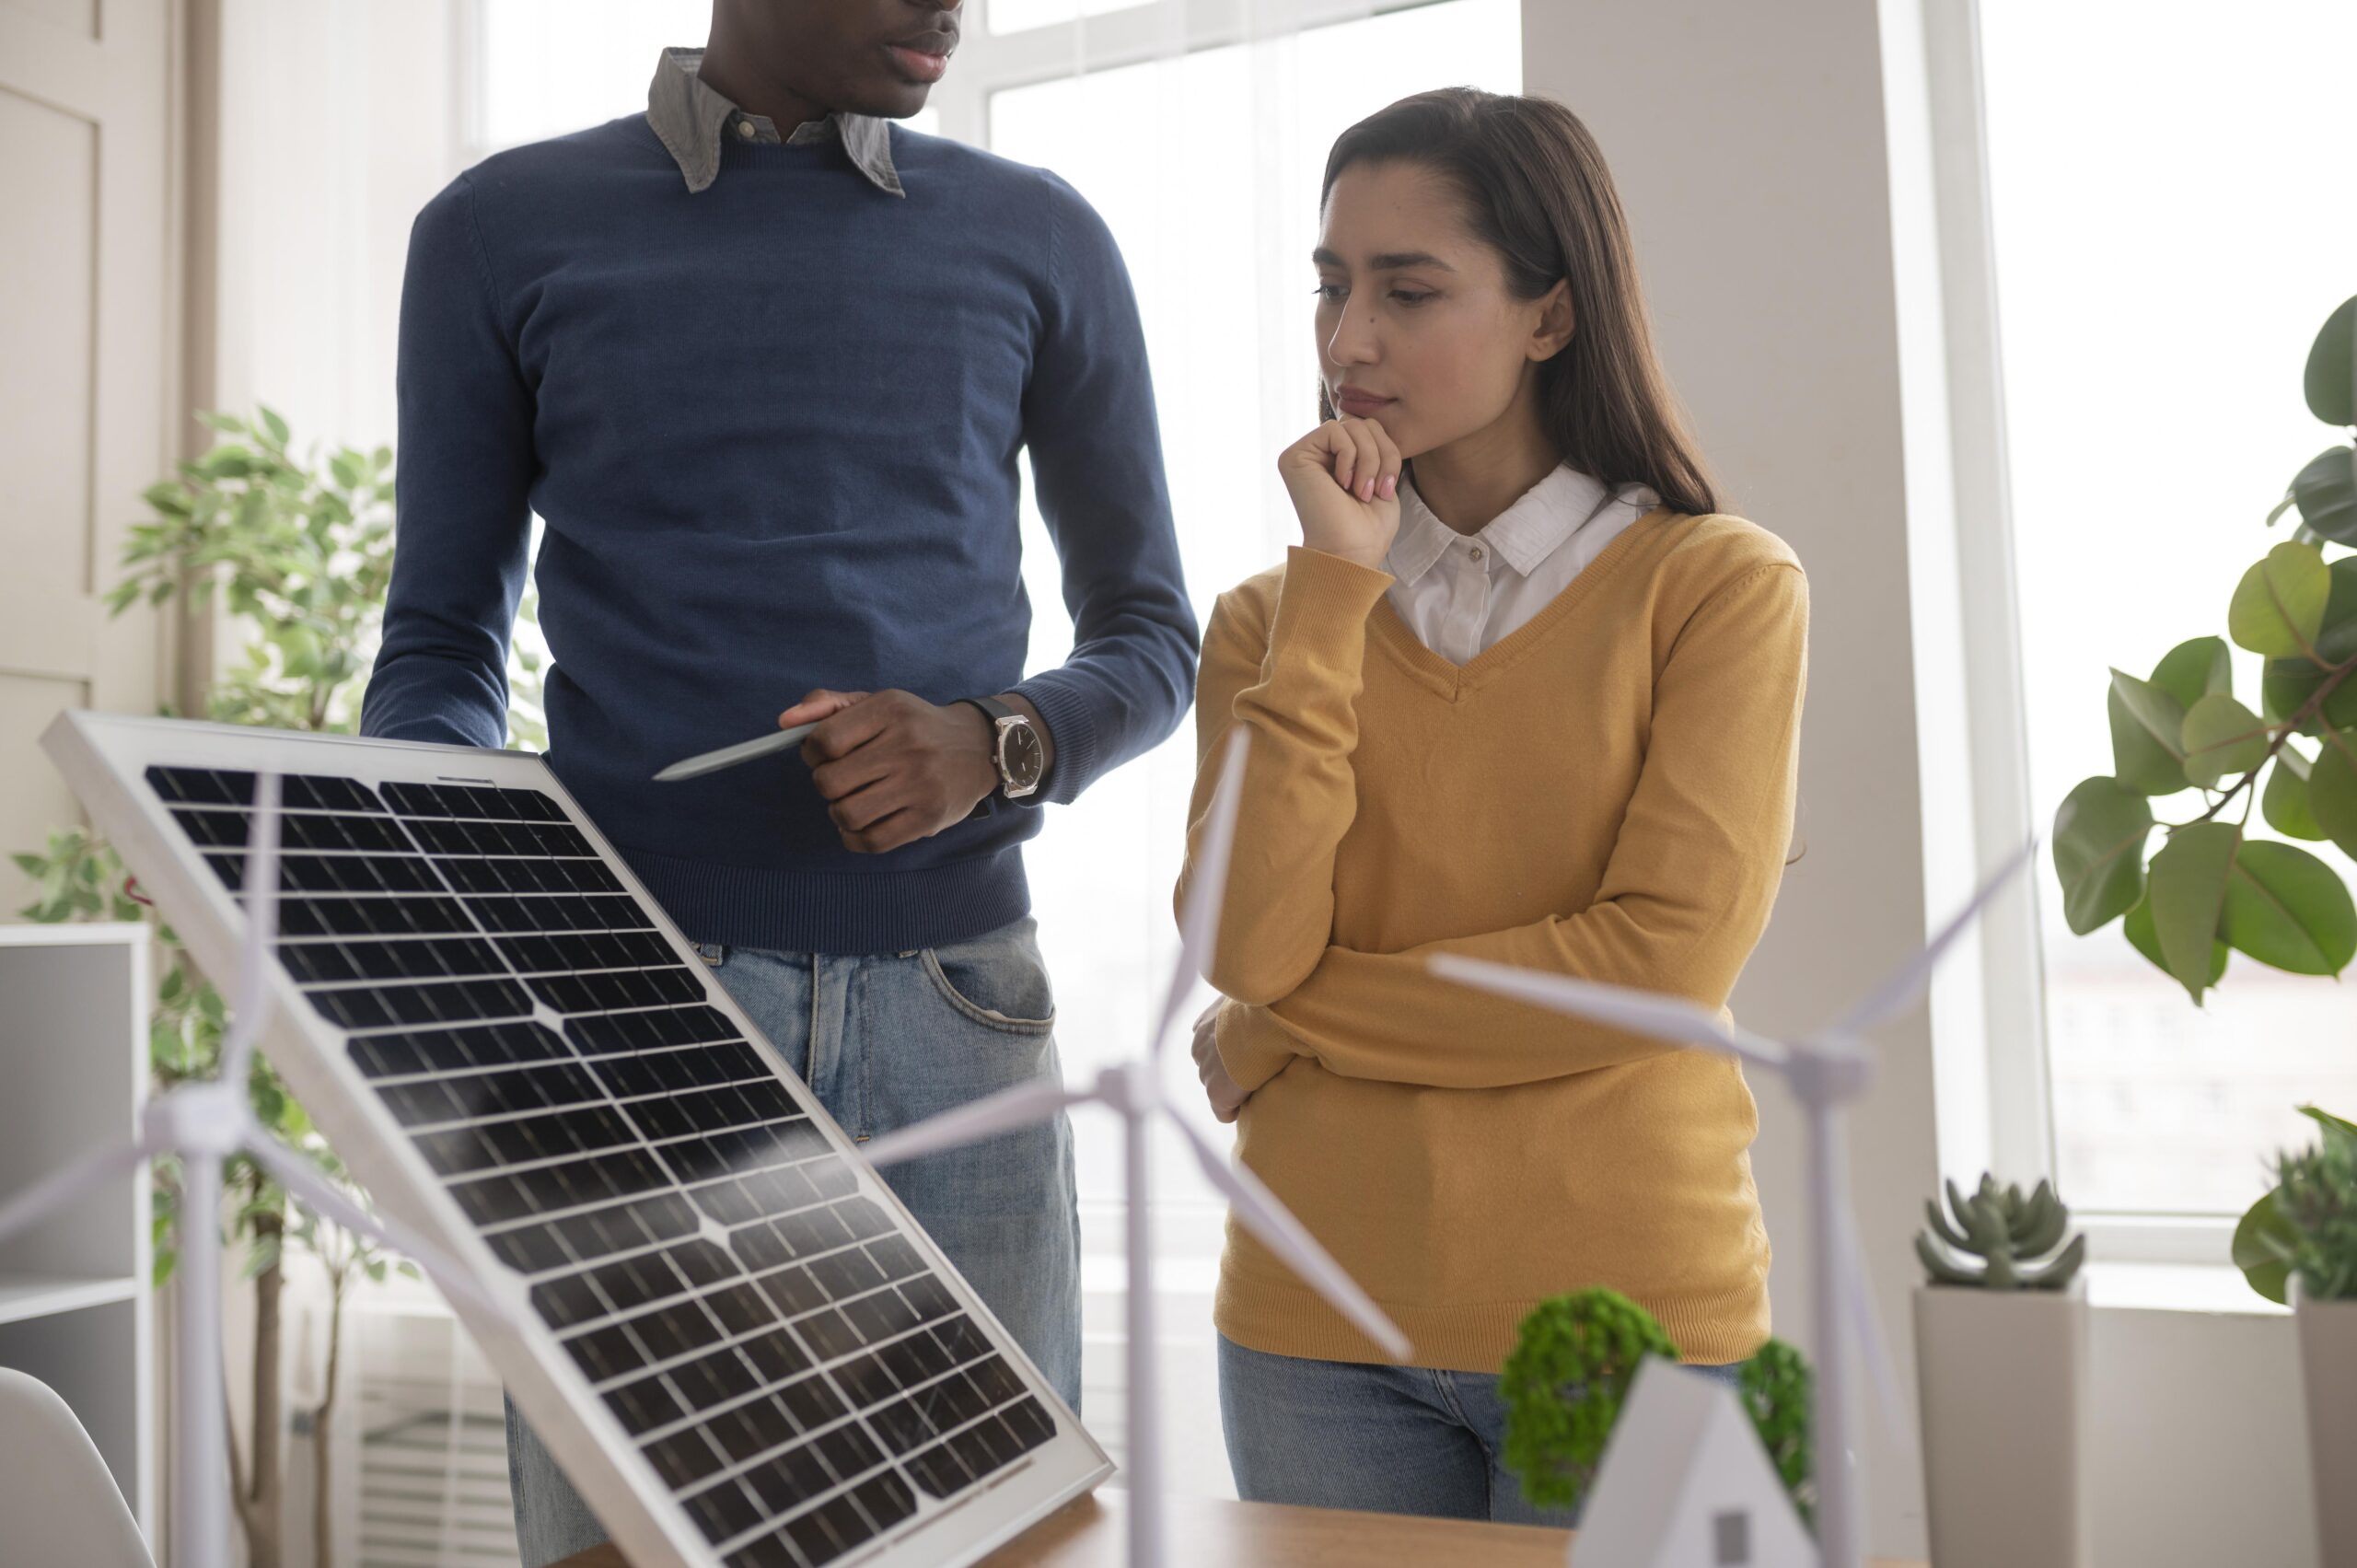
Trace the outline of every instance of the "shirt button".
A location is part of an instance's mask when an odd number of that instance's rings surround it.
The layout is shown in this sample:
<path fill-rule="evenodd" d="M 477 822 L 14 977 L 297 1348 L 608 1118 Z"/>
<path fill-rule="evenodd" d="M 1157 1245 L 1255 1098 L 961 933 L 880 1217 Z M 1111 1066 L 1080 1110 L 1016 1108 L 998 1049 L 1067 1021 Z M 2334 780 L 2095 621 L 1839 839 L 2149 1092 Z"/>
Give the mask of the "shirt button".
<path fill-rule="evenodd" d="M 1484 550 L 1479 546 L 1473 546 L 1469 552 L 1472 560 L 1478 563 L 1484 559 Z"/>
<path fill-rule="evenodd" d="M 739 119 L 737 123 L 737 131 L 740 138 L 750 139 L 756 134 L 755 127 L 749 120 Z"/>

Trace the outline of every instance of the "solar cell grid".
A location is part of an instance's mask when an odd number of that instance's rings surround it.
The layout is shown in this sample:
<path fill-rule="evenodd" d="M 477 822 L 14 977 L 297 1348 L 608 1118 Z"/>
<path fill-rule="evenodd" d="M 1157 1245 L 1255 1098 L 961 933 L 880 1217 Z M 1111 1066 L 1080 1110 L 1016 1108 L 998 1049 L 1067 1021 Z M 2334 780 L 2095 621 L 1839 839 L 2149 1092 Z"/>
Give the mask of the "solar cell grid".
<path fill-rule="evenodd" d="M 348 1058 L 496 1256 L 526 1277 L 529 1305 L 729 1568 L 817 1568 L 906 1522 L 927 1498 L 954 1498 L 1053 1439 L 1056 1423 L 756 1049 L 747 1041 L 554 799 L 537 790 L 283 774 L 278 956 L 319 1015 L 345 1033 Z M 254 775 L 232 770 L 149 767 L 146 779 L 234 899 L 241 887 Z"/>

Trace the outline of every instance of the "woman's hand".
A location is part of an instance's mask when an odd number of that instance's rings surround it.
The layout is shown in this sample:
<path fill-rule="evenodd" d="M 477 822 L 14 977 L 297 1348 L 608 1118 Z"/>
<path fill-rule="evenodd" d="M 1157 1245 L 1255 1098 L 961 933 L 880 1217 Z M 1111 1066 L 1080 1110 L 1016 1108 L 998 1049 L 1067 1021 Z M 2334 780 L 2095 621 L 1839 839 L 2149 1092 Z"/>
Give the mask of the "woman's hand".
<path fill-rule="evenodd" d="M 1375 420 L 1344 418 L 1327 421 L 1282 453 L 1277 466 L 1302 525 L 1305 546 L 1381 571 L 1399 522 L 1397 488 L 1403 459 L 1387 432 Z"/>
<path fill-rule="evenodd" d="M 1192 1054 L 1215 1118 L 1224 1124 L 1235 1121 L 1248 1095 L 1237 1086 L 1225 1069 L 1216 1048 L 1216 1017 L 1227 1003 L 1225 997 L 1215 1000 L 1197 1019 L 1193 1028 Z"/>

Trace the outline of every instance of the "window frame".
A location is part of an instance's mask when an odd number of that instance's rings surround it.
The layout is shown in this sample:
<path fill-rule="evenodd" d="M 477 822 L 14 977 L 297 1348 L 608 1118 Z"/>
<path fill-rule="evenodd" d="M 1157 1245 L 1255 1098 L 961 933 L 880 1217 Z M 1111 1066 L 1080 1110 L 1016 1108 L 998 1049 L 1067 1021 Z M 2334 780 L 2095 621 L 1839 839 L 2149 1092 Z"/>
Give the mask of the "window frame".
<path fill-rule="evenodd" d="M 1894 128 L 1893 182 L 1927 173 L 1932 203 L 1933 293 L 1945 418 L 1928 455 L 1910 437 L 1908 460 L 1946 469 L 1932 554 L 1915 568 L 1919 579 L 1952 567 L 1951 615 L 1917 618 L 1917 661 L 1958 660 L 1962 713 L 1945 722 L 1968 760 L 1956 815 L 1936 814 L 1941 799 L 1927 769 L 1924 793 L 1926 860 L 1940 858 L 1933 842 L 1957 819 L 1969 824 L 1961 853 L 1985 866 L 2036 832 L 2041 850 L 2020 889 L 1992 907 L 1978 939 L 1979 957 L 1933 991 L 1941 1167 L 1948 1176 L 1975 1177 L 1984 1167 L 2025 1183 L 2056 1177 L 2059 1165 L 2039 903 L 2027 879 L 2053 875 L 2044 843 L 2050 813 L 2029 795 L 2028 731 L 2007 439 L 2003 348 L 1994 254 L 1980 1 L 1905 0 L 1883 9 L 1900 37 L 1886 63 L 1897 96 L 1918 86 L 1928 145 L 1911 170 Z M 2230 1271 L 2234 1217 L 2186 1212 L 2086 1208 L 2073 1211 L 2096 1264 L 2193 1265 Z M 1942 635 L 1956 636 L 1961 647 L 1945 652 L 1927 645 Z M 1909 46 L 1921 46 L 1918 63 L 1900 57 Z M 1927 729 L 1944 722 L 1929 713 L 1918 716 Z M 1911 64 L 1921 81 L 1901 86 Z"/>

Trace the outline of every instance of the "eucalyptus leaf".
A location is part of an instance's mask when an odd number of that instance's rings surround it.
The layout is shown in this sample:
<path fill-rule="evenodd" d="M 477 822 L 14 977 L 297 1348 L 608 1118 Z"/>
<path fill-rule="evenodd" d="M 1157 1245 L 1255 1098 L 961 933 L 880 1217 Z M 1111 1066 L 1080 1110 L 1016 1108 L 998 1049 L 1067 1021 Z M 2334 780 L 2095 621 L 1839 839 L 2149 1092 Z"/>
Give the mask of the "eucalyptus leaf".
<path fill-rule="evenodd" d="M 2098 776 L 2083 781 L 2065 799 L 2055 819 L 2052 851 L 2056 871 L 2064 892 L 2066 919 L 2073 934 L 2087 935 L 2136 905 L 2144 896 L 2144 847 L 2154 821 L 2145 798 L 2110 778 Z"/>
<path fill-rule="evenodd" d="M 2247 571 L 2232 595 L 2228 613 L 2228 633 L 2237 645 L 2270 657 L 2304 656 L 2312 647 L 2322 624 L 2333 578 L 2319 551 L 2312 545 L 2288 540 L 2272 548 L 2266 557 Z"/>
<path fill-rule="evenodd" d="M 2241 842 L 2241 830 L 2231 824 L 2212 820 L 2193 823 L 2176 830 L 2150 865 L 2148 892 L 2157 940 L 2170 973 L 2184 986 L 2198 1005 L 2209 982 L 2213 944 L 2219 939 L 2227 883 Z"/>
<path fill-rule="evenodd" d="M 2241 845 L 2227 883 L 2221 928 L 2224 939 L 2235 948 L 2283 972 L 2336 976 L 2357 952 L 2357 907 L 2338 874 L 2314 854 L 2292 845 L 2253 840 Z"/>
<path fill-rule="evenodd" d="M 2201 698 L 2187 712 L 2182 726 L 2183 772 L 2192 784 L 2206 788 L 2216 786 L 2224 778 L 2250 772 L 2265 760 L 2270 739 L 2269 726 L 2232 696 L 2214 694 Z"/>

